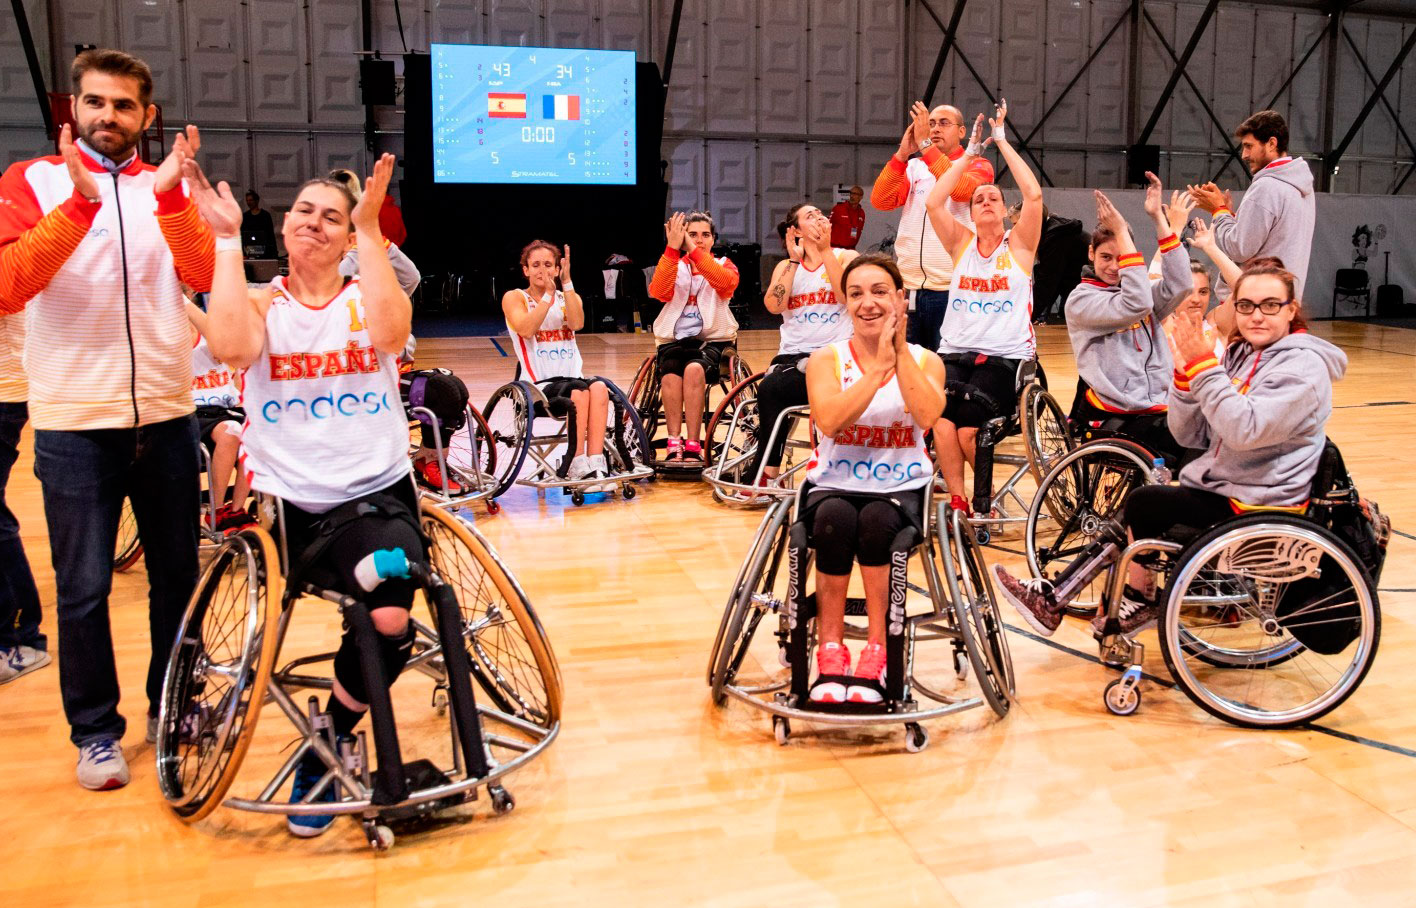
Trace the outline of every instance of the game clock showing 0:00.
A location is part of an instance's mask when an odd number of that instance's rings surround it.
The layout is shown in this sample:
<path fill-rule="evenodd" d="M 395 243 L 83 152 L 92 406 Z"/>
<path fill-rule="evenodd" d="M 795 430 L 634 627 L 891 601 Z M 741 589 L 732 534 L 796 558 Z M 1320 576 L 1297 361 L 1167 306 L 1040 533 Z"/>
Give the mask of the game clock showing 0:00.
<path fill-rule="evenodd" d="M 432 117 L 435 183 L 628 185 L 636 182 L 635 103 L 635 57 L 634 52 L 593 50 L 434 44 L 432 48 Z"/>

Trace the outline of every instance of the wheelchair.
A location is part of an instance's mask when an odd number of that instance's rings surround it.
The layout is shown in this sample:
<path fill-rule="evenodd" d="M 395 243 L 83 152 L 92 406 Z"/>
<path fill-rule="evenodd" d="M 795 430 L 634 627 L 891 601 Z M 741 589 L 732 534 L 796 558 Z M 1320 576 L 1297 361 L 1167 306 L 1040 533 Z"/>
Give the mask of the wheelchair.
<path fill-rule="evenodd" d="M 772 714 L 777 744 L 788 744 L 793 720 L 852 727 L 904 723 L 908 752 L 922 751 L 930 740 L 922 722 L 987 704 L 1000 717 L 1006 716 L 1015 693 L 1012 661 L 984 558 L 967 516 L 941 503 L 935 511 L 931 485 L 925 488 L 924 533 L 910 526 L 900 533 L 893 547 L 887 627 L 887 665 L 883 703 L 816 704 L 809 701 L 810 656 L 815 644 L 815 594 L 807 592 L 813 553 L 806 523 L 798 519 L 804 492 L 774 501 L 759 526 L 750 549 L 740 568 L 718 628 L 708 666 L 708 678 L 713 704 L 721 706 L 729 696 Z M 865 599 L 851 597 L 846 602 L 847 637 L 864 639 Z M 946 661 L 924 662 L 916 651 L 917 641 L 946 640 L 951 645 Z M 964 697 L 944 692 L 944 687 L 958 687 L 971 669 L 979 684 L 978 696 Z M 907 581 L 909 558 L 918 558 L 927 586 L 922 588 Z M 771 632 L 758 634 L 765 621 Z"/>
<path fill-rule="evenodd" d="M 1107 710 L 1118 715 L 1132 715 L 1140 705 L 1144 646 L 1120 633 L 1117 618 L 1128 567 L 1137 562 L 1160 574 L 1163 606 L 1158 623 L 1159 644 L 1168 671 L 1189 699 L 1209 714 L 1244 728 L 1286 728 L 1311 723 L 1341 705 L 1358 687 L 1374 661 L 1381 630 L 1377 586 L 1391 523 L 1370 503 L 1360 499 L 1335 445 L 1326 443 L 1308 507 L 1303 515 L 1262 510 L 1224 521 L 1188 539 L 1139 539 L 1127 545 L 1125 529 L 1112 517 L 1103 521 L 1095 541 L 1055 577 L 1054 586 L 1060 598 L 1104 575 L 1103 607 L 1107 615 L 1100 643 L 1100 662 L 1123 672 L 1106 685 L 1102 696 Z"/>
<path fill-rule="evenodd" d="M 121 508 L 112 568 L 114 572 L 123 573 L 134 567 L 143 555 L 143 548 L 138 531 L 137 521 L 129 498 L 125 496 Z M 215 496 L 216 482 L 212 470 L 211 456 L 204 445 L 198 445 L 202 457 L 203 471 L 207 478 L 206 486 L 202 491 L 201 518 L 198 525 L 199 543 L 204 547 L 219 544 L 224 538 L 224 534 L 216 528 L 216 513 L 219 506 Z"/>
<path fill-rule="evenodd" d="M 559 734 L 563 683 L 550 645 L 531 605 L 503 562 L 474 528 L 425 499 L 420 502 L 422 530 L 429 540 L 429 562 L 409 567 L 423 594 L 414 601 L 428 607 L 429 624 L 413 618 L 414 651 L 404 671 L 431 679 L 433 708 L 447 722 L 452 744 L 443 768 L 424 758 L 405 762 L 381 665 L 371 644 L 360 658 L 371 696 L 372 754 L 364 731 L 351 744 L 336 744 L 313 694 L 303 707 L 296 701 L 301 690 L 331 690 L 332 676 L 308 670 L 315 664 L 332 662 L 334 653 L 297 658 L 276 666 L 297 603 L 311 597 L 338 608 L 346 622 L 365 643 L 376 634 L 368 609 L 355 598 L 306 584 L 286 585 L 291 555 L 264 525 L 247 527 L 225 539 L 201 575 L 182 620 L 164 677 L 157 743 L 158 784 L 173 813 L 189 824 L 206 818 L 218 805 L 269 814 L 347 814 L 359 818 L 371 848 L 382 852 L 394 844 L 392 824 L 429 820 L 433 814 L 476 799 L 478 789 L 486 787 L 494 813 L 503 814 L 515 807 L 501 780 L 543 751 Z M 297 742 L 267 785 L 240 796 L 228 797 L 267 703 L 273 703 L 295 727 Z M 329 769 L 303 803 L 289 803 L 275 799 L 304 756 L 312 750 Z M 263 523 L 280 522 L 281 502 L 262 496 Z M 330 784 L 338 786 L 338 801 L 312 803 Z"/>
<path fill-rule="evenodd" d="M 666 478 L 687 479 L 700 479 L 706 466 L 715 456 L 713 435 L 704 432 L 708 444 L 704 451 L 704 464 L 689 464 L 669 463 L 664 458 L 667 445 L 667 433 L 660 437 L 657 432 L 665 426 L 661 392 L 661 377 L 658 367 L 658 357 L 656 351 L 650 353 L 637 370 L 629 397 L 643 427 L 648 440 L 646 464 L 658 475 Z M 753 390 L 760 377 L 738 356 L 735 341 L 726 346 L 721 357 L 716 387 L 726 402 L 736 390 L 748 382 Z M 711 403 L 714 386 L 710 385 L 705 396 L 703 423 L 706 428 L 718 414 Z M 731 422 L 732 411 L 728 410 L 721 418 Z"/>
<path fill-rule="evenodd" d="M 818 439 L 808 406 L 789 407 L 780 414 L 767 437 L 769 450 L 784 438 L 782 460 L 776 481 L 769 486 L 761 486 L 762 465 L 753 470 L 758 450 L 757 432 L 760 422 L 757 400 L 757 387 L 768 372 L 759 372 L 738 383 L 721 400 L 707 423 L 704 480 L 712 486 L 715 499 L 726 504 L 764 507 L 777 498 L 793 496 Z"/>
<path fill-rule="evenodd" d="M 987 545 L 994 533 L 1026 522 L 1034 500 L 1025 498 L 1018 487 L 1024 477 L 1031 475 L 1039 483 L 1055 462 L 1075 446 L 1062 410 L 1047 388 L 1046 376 L 1038 360 L 1025 360 L 1019 364 L 1015 378 L 1017 407 L 1007 408 L 970 385 L 955 381 L 946 382 L 946 392 L 952 397 L 971 402 L 981 408 L 987 416 L 976 437 L 976 455 L 973 467 L 973 495 L 970 503 L 974 513 L 970 524 L 980 544 Z M 1012 466 L 1012 471 L 998 489 L 993 488 L 994 465 Z M 1023 453 L 998 452 L 997 445 L 1016 436 L 1022 443 Z"/>
<path fill-rule="evenodd" d="M 515 483 L 535 488 L 542 497 L 547 489 L 558 488 L 570 495 L 574 506 L 584 505 L 587 485 L 616 485 L 626 500 L 636 497 L 636 482 L 654 477 L 650 443 L 636 407 L 611 380 L 587 375 L 585 382 L 603 381 L 609 392 L 605 454 L 610 473 L 608 479 L 571 480 L 566 477 L 571 458 L 569 440 L 576 437 L 576 411 L 567 398 L 548 399 L 539 386 L 520 379 L 518 369 L 518 378 L 494 390 L 484 410 L 495 480 L 492 497 L 500 497 Z"/>
<path fill-rule="evenodd" d="M 495 497 L 498 487 L 496 449 L 489 426 L 478 409 L 470 404 L 466 407 L 463 424 L 453 432 L 444 448 L 441 432 L 435 430 L 430 433 L 434 442 L 433 448 L 443 481 L 440 489 L 430 489 L 419 483 L 419 495 L 435 503 L 458 509 L 476 501 L 485 501 L 488 514 L 497 514 L 501 508 Z M 424 426 L 439 426 L 439 418 L 426 407 L 408 407 L 411 458 L 421 450 Z M 452 492 L 448 478 L 458 483 L 460 491 Z"/>

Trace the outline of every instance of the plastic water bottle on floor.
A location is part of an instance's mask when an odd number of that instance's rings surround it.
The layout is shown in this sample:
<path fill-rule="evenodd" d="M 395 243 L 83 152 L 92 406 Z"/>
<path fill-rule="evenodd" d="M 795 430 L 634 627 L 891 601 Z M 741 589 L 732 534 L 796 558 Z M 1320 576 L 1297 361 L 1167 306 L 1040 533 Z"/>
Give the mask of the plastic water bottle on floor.
<path fill-rule="evenodd" d="M 1167 484 L 1171 481 L 1172 475 L 1170 470 L 1167 466 L 1163 457 L 1155 457 L 1152 462 L 1151 477 L 1153 483 L 1160 484 Z"/>

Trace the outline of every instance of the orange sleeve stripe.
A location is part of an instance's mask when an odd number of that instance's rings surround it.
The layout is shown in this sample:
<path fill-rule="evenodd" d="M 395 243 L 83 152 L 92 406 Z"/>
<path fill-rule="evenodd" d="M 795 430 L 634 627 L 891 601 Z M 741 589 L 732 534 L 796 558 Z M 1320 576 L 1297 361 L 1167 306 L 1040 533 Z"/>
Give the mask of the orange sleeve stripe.
<path fill-rule="evenodd" d="M 47 214 L 15 240 L 0 248 L 0 314 L 9 314 L 21 311 L 34 296 L 44 289 L 85 237 L 99 207 L 79 198 L 77 203 L 71 198 Z"/>
<path fill-rule="evenodd" d="M 872 206 L 881 211 L 893 210 L 903 205 L 908 196 L 908 186 L 905 179 L 906 165 L 892 155 L 889 159 L 872 187 L 871 198 Z"/>
<path fill-rule="evenodd" d="M 157 217 L 159 227 L 172 253 L 179 278 L 197 292 L 210 291 L 214 272 L 214 235 L 198 214 L 194 204 L 184 199 L 184 206 L 175 213 L 167 214 L 162 213 L 164 202 L 159 197 L 159 213 Z"/>
<path fill-rule="evenodd" d="M 1162 253 L 1172 251 L 1180 246 L 1179 238 L 1172 233 L 1171 235 L 1159 241 L 1159 249 Z"/>
<path fill-rule="evenodd" d="M 1234 217 L 1233 213 L 1228 207 L 1220 207 L 1214 212 L 1213 217 L 1227 216 Z"/>
<path fill-rule="evenodd" d="M 739 275 L 735 265 L 730 262 L 725 266 L 719 264 L 712 256 L 695 248 L 687 257 L 705 278 L 710 286 L 723 298 L 730 296 L 739 283 Z"/>
<path fill-rule="evenodd" d="M 1137 252 L 1123 255 L 1118 258 L 1118 267 L 1125 267 L 1143 265 L 1145 264 L 1144 258 L 1141 253 Z"/>
<path fill-rule="evenodd" d="M 676 253 L 672 258 L 666 250 L 659 260 L 655 271 L 648 288 L 649 295 L 655 299 L 666 303 L 672 300 L 677 274 L 678 257 Z"/>
<path fill-rule="evenodd" d="M 1218 367 L 1220 364 L 1217 358 L 1211 354 L 1203 357 L 1188 364 L 1181 370 L 1187 379 L 1192 379 L 1201 372 L 1207 369 Z"/>
<path fill-rule="evenodd" d="M 933 145 L 920 154 L 932 174 L 937 180 L 950 167 L 953 162 Z"/>

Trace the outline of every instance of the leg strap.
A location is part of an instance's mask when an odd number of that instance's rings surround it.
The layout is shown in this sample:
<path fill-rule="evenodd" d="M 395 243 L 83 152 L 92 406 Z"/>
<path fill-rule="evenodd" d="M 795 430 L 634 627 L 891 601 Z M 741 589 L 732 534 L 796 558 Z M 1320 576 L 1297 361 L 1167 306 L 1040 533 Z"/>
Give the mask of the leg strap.
<path fill-rule="evenodd" d="M 788 654 L 791 670 L 791 692 L 798 707 L 807 702 L 810 671 L 808 626 L 815 613 L 814 597 L 808 597 L 805 591 L 805 574 L 809 567 L 809 550 L 807 542 L 807 525 L 803 522 L 796 522 L 789 529 L 788 554 L 788 574 L 787 619 L 789 635 Z"/>
<path fill-rule="evenodd" d="M 896 536 L 891 548 L 886 629 L 887 633 L 886 646 L 887 664 L 886 668 L 885 691 L 887 702 L 893 704 L 902 701 L 905 695 L 905 681 L 907 632 L 906 604 L 908 569 L 908 559 L 919 538 L 918 531 L 912 526 L 905 526 Z"/>

